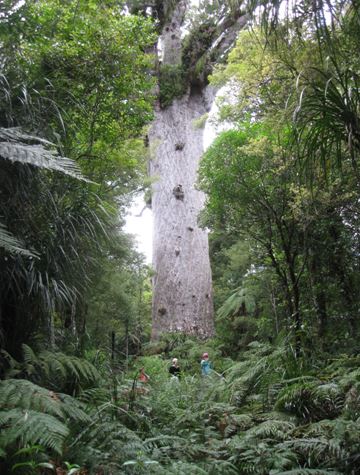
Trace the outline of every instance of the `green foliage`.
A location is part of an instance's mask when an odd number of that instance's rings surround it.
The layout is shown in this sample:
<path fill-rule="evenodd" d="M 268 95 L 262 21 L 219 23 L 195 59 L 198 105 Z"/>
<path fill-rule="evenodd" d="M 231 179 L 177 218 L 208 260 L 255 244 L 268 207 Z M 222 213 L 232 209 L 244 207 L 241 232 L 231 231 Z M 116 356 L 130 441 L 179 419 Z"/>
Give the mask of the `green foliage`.
<path fill-rule="evenodd" d="M 74 356 L 47 351 L 43 351 L 37 354 L 27 345 L 23 345 L 23 362 L 16 362 L 8 353 L 4 355 L 8 363 L 7 377 L 26 378 L 33 382 L 44 385 L 48 388 L 57 391 L 76 392 L 81 387 L 91 386 L 99 380 L 100 376 L 98 372 L 92 364 L 85 360 Z"/>
<path fill-rule="evenodd" d="M 232 80 L 232 102 L 221 110 L 220 116 L 232 121 L 234 130 L 222 134 L 204 156 L 200 169 L 200 186 L 208 195 L 207 205 L 201 221 L 214 233 L 214 244 L 219 243 L 222 249 L 213 248 L 216 306 L 220 309 L 228 296 L 251 281 L 256 305 L 254 325 L 250 330 L 257 337 L 273 339 L 282 329 L 292 334 L 296 355 L 300 356 L 301 346 L 314 351 L 311 339 L 318 336 L 323 349 L 333 350 L 341 346 L 340 340 L 329 336 L 356 332 L 357 306 L 354 292 L 359 274 L 355 256 L 358 242 L 354 243 L 358 204 L 357 144 L 353 132 L 358 125 L 350 125 L 358 114 L 357 95 L 348 96 L 357 79 L 350 71 L 359 63 L 353 49 L 358 42 L 353 37 L 355 25 L 352 18 L 358 10 L 349 5 L 331 11 L 334 22 L 331 27 L 322 10 L 304 9 L 306 21 L 298 23 L 287 18 L 276 25 L 276 29 L 266 35 L 256 28 L 242 31 L 225 68 L 219 68 L 212 80 L 218 84 Z M 229 266 L 219 260 L 233 244 L 234 236 L 250 247 L 248 269 L 230 272 Z M 225 316 L 219 319 L 219 328 L 226 336 L 237 324 Z M 236 351 L 244 342 L 227 336 L 227 341 Z M 349 209 L 346 220 L 340 209 Z M 239 322 L 238 330 L 243 330 L 243 322 Z M 324 30 L 319 28 L 320 17 Z M 275 10 L 274 18 L 280 19 Z"/>
<path fill-rule="evenodd" d="M 86 414 L 83 412 L 81 404 L 71 397 L 65 394 L 57 393 L 34 384 L 27 380 L 17 379 L 8 379 L 1 382 L 0 399 L 3 408 L 30 410 L 38 412 L 43 412 L 58 418 L 64 421 L 69 417 L 82 422 L 88 422 L 89 420 Z"/>
<path fill-rule="evenodd" d="M 39 443 L 57 453 L 62 453 L 64 440 L 68 436 L 69 432 L 66 426 L 54 417 L 43 413 L 40 413 L 29 410 L 25 412 L 14 409 L 4 412 L 0 411 L 0 424 L 3 428 L 3 434 L 1 444 L 3 449 L 21 439 L 24 444 L 32 444 Z M 4 432 L 5 426 L 12 427 Z"/>
<path fill-rule="evenodd" d="M 171 105 L 174 99 L 182 97 L 187 91 L 187 84 L 186 75 L 182 66 L 183 65 L 161 65 L 159 73 L 159 98 L 161 107 L 165 108 Z"/>
<path fill-rule="evenodd" d="M 1 197 L 0 310 L 2 315 L 0 332 L 6 348 L 15 358 L 20 356 L 21 344 L 40 334 L 50 346 L 65 344 L 80 352 L 85 340 L 85 322 L 89 307 L 86 302 L 88 291 L 94 298 L 101 285 L 96 286 L 103 269 L 112 265 L 113 255 L 117 254 L 116 271 L 120 279 L 136 280 L 136 275 L 141 266 L 130 269 L 124 256 L 131 253 L 132 243 L 119 232 L 130 194 L 141 187 L 146 170 L 144 147 L 139 137 L 143 132 L 143 126 L 152 118 L 152 97 L 149 91 L 154 86 L 150 70 L 153 58 L 144 52 L 154 41 L 153 23 L 150 19 L 125 14 L 120 5 L 113 2 L 100 5 L 97 1 L 60 3 L 51 0 L 38 2 L 30 1 L 15 7 L 9 2 L 2 17 L 2 40 L 1 61 L 4 66 L 0 80 L 1 171 L 0 176 Z"/>
<path fill-rule="evenodd" d="M 105 377 L 101 386 L 83 391 L 78 399 L 56 392 L 22 379 L 7 379 L 0 384 L 1 422 L 4 426 L 0 445 L 8 454 L 14 454 L 11 463 L 49 463 L 50 454 L 58 452 L 57 466 L 65 465 L 64 460 L 70 460 L 94 473 L 99 470 L 137 474 L 158 473 L 183 473 L 184 468 L 192 473 L 234 474 L 260 473 L 342 473 L 350 475 L 357 465 L 360 442 L 358 420 L 350 418 L 344 397 L 345 393 L 336 382 L 346 367 L 350 376 L 346 383 L 347 393 L 357 385 L 356 362 L 352 358 L 344 357 L 336 362 L 337 372 L 334 376 L 334 363 L 326 364 L 312 376 L 306 376 L 303 369 L 298 368 L 298 378 L 289 378 L 289 357 L 285 349 L 253 342 L 241 356 L 241 362 L 234 362 L 225 372 L 225 378 L 213 377 L 201 378 L 198 370 L 191 365 L 196 346 L 201 347 L 200 342 L 190 341 L 185 336 L 173 335 L 171 354 L 179 357 L 182 373 L 180 380 L 170 378 L 168 372 L 170 360 L 166 355 L 140 357 L 126 374 L 113 373 Z M 33 456 L 33 462 L 24 460 L 25 454 L 15 454 L 14 442 L 17 449 L 27 442 L 33 446 L 41 442 L 43 458 Z M 137 383 L 138 368 L 144 366 L 151 379 L 147 384 Z M 19 435 L 18 426 L 22 423 L 26 442 Z M 269 398 L 270 387 L 275 394 Z M 31 428 L 27 426 L 27 420 L 31 420 Z M 39 369 L 35 366 L 33 377 Z"/>
<path fill-rule="evenodd" d="M 0 383 L 0 399 L 2 410 L 0 416 L 0 424 L 3 428 L 0 443 L 3 450 L 11 450 L 15 443 L 21 441 L 22 446 L 39 444 L 60 454 L 63 452 L 63 444 L 70 431 L 68 427 L 69 420 L 84 423 L 89 423 L 90 419 L 85 413 L 81 404 L 73 398 L 67 395 L 50 391 L 27 380 L 17 379 L 8 379 Z"/>
<path fill-rule="evenodd" d="M 46 149 L 43 145 L 54 145 L 42 139 L 26 134 L 15 128 L 0 128 L 0 158 L 37 167 L 60 172 L 79 179 L 84 179 L 81 174 L 79 169 L 75 162 L 64 157 L 60 157 L 57 153 Z"/>
<path fill-rule="evenodd" d="M 198 25 L 194 24 L 188 35 L 184 38 L 182 52 L 182 62 L 183 66 L 186 71 L 191 84 L 206 84 L 210 69 L 208 64 L 209 60 L 209 50 L 215 37 L 216 29 L 215 23 L 213 19 L 207 19 L 207 21 L 201 22 Z"/>
<path fill-rule="evenodd" d="M 280 23 L 276 1 L 263 10 L 273 20 L 265 38 L 258 30 L 242 33 L 225 69 L 217 74 L 218 83 L 234 77 L 242 83 L 236 90 L 237 100 L 220 114 L 233 120 L 234 129 L 221 135 L 206 154 L 200 168 L 200 185 L 209 195 L 202 222 L 211 229 L 218 337 L 205 343 L 178 333 L 163 336 L 161 341 L 143 345 L 149 336 L 150 272 L 119 230 L 128 192 L 138 188 L 144 173 L 144 151 L 138 137 L 151 115 L 151 59 L 142 52 L 153 43 L 152 24 L 144 17 L 151 15 L 163 20 L 175 3 L 151 2 L 151 12 L 144 12 L 145 2 L 133 2 L 133 8 L 144 13 L 143 18 L 123 14 L 118 3 L 76 2 L 59 3 L 52 0 L 26 3 L 2 10 L 4 76 L 0 77 L 0 130 L 3 158 L 0 162 L 0 288 L 1 338 L 9 352 L 2 352 L 2 380 L 0 384 L 0 470 L 39 473 L 44 470 L 93 473 L 156 474 L 354 474 L 358 472 L 360 447 L 360 381 L 357 333 L 359 268 L 358 207 L 358 10 L 354 3 L 333 6 L 331 26 L 325 19 L 323 6 L 301 1 L 291 17 Z M 216 35 L 213 16 L 202 26 L 192 29 L 184 48 L 185 67 L 162 67 L 161 104 L 163 108 L 186 93 L 186 80 L 203 86 L 211 57 L 206 52 Z M 215 370 L 209 378 L 201 378 L 199 363 L 203 351 L 208 351 Z M 19 343 L 26 341 L 39 332 L 38 346 L 48 342 L 64 350 L 49 352 L 47 343 L 39 353 Z M 180 380 L 169 377 L 168 368 L 172 357 L 178 357 L 182 371 Z M 211 2 L 200 7 L 211 16 L 221 3 Z M 145 385 L 137 380 L 140 366 L 151 376 Z M 237 19 L 239 2 L 230 1 L 225 5 Z M 62 161 L 50 145 L 76 162 Z M 73 179 L 80 171 L 94 183 Z M 78 358 L 84 348 L 88 362 Z M 18 124 L 33 133 L 19 132 Z"/>
<path fill-rule="evenodd" d="M 292 413 L 306 421 L 314 421 L 324 419 L 331 419 L 337 417 L 342 411 L 344 404 L 344 395 L 339 386 L 334 383 L 322 384 L 311 382 L 313 383 L 299 383 L 285 388 L 279 395 L 276 404 L 277 409 Z"/>
<path fill-rule="evenodd" d="M 241 312 L 244 316 L 249 312 L 253 312 L 255 308 L 255 303 L 250 291 L 244 288 L 240 288 L 235 291 L 235 293 L 230 296 L 219 310 L 218 313 L 219 318 L 234 317 Z"/>
<path fill-rule="evenodd" d="M 7 231 L 6 227 L 0 222 L 0 246 L 6 251 L 13 254 L 19 253 L 20 254 L 35 257 L 35 255 L 31 251 L 27 250 L 22 242 L 13 235 Z"/>

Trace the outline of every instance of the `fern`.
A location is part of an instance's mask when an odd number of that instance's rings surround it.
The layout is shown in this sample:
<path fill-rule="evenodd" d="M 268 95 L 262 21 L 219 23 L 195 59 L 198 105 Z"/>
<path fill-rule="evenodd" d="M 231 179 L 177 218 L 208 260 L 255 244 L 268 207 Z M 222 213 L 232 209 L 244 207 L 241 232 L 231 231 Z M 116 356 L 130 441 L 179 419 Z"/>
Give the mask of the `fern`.
<path fill-rule="evenodd" d="M 312 421 L 335 417 L 339 415 L 344 405 L 344 395 L 340 387 L 334 383 L 328 384 L 317 384 L 313 382 L 309 383 L 297 383 L 283 389 L 280 393 L 275 406 L 279 410 L 286 411 L 293 414 L 302 419 Z"/>
<path fill-rule="evenodd" d="M 64 441 L 69 434 L 69 430 L 67 426 L 52 415 L 42 413 L 31 410 L 24 410 L 18 408 L 7 411 L 0 411 L 0 425 L 1 429 L 0 444 L 0 448 L 4 449 L 19 441 L 22 445 L 31 444 L 40 444 L 60 454 L 62 453 Z"/>
<path fill-rule="evenodd" d="M 57 396 L 46 389 L 25 380 L 8 379 L 0 382 L 0 406 L 3 408 L 18 408 L 26 410 L 42 411 L 57 417 L 61 417 L 63 416 L 59 402 L 58 396 Z"/>
<path fill-rule="evenodd" d="M 100 379 L 100 375 L 94 366 L 86 360 L 58 352 L 43 351 L 37 355 L 28 345 L 22 345 L 24 362 L 16 362 L 10 355 L 6 354 L 10 367 L 7 374 L 10 377 L 26 376 L 29 380 L 57 391 L 76 390 L 81 385 L 89 386 L 97 383 Z"/>
<path fill-rule="evenodd" d="M 287 471 L 275 472 L 271 472 L 271 475 L 343 475 L 339 472 L 332 470 L 315 469 L 301 468 L 297 468 L 299 469 L 295 469 Z"/>
<path fill-rule="evenodd" d="M 287 435 L 295 428 L 295 424 L 281 420 L 268 420 L 259 424 L 252 428 L 247 431 L 245 437 L 253 437 L 261 439 L 266 438 L 270 438 L 273 440 L 278 440 L 280 441 L 286 439 Z"/>
<path fill-rule="evenodd" d="M 83 428 L 78 434 L 71 444 L 70 449 L 73 456 L 79 463 L 87 463 L 90 469 L 90 473 L 96 473 L 95 468 L 99 465 L 106 465 L 111 473 L 110 467 L 116 468 L 115 473 L 121 473 L 122 464 L 128 460 L 135 459 L 139 453 L 150 454 L 144 445 L 141 439 L 135 432 L 128 428 L 118 419 L 114 419 L 113 405 L 109 405 L 99 408 L 99 411 L 92 413 L 92 422 Z M 108 464 L 111 460 L 111 465 Z"/>
<path fill-rule="evenodd" d="M 339 439 L 328 439 L 319 436 L 315 438 L 306 438 L 296 439 L 284 442 L 284 446 L 289 447 L 297 453 L 301 455 L 303 459 L 307 461 L 310 466 L 314 464 L 318 465 L 320 461 L 327 462 L 336 459 L 340 459 L 345 456 L 345 452 L 342 448 Z"/>
<path fill-rule="evenodd" d="M 15 443 L 21 447 L 39 444 L 61 455 L 63 449 L 63 445 L 70 432 L 70 426 L 79 423 L 89 424 L 90 420 L 80 402 L 68 395 L 51 391 L 26 380 L 8 379 L 0 382 L 0 406 L 2 410 L 0 414 L 0 446 L 3 451 L 7 450 L 11 453 Z"/>
<path fill-rule="evenodd" d="M 229 458 L 239 467 L 239 474 L 252 474 L 267 475 L 270 473 L 277 473 L 277 471 L 291 468 L 298 465 L 296 453 L 288 447 L 278 444 L 273 440 L 260 440 L 255 437 L 245 436 L 238 436 L 231 440 L 228 445 L 233 455 Z"/>
<path fill-rule="evenodd" d="M 75 162 L 65 157 L 61 157 L 55 152 L 51 150 L 47 150 L 44 146 L 54 146 L 50 142 L 24 133 L 19 128 L 7 128 L 9 129 L 0 128 L 0 157 L 12 162 L 16 162 L 54 171 L 60 172 L 78 179 L 85 180 Z"/>
<path fill-rule="evenodd" d="M 236 289 L 234 293 L 229 297 L 219 309 L 217 313 L 219 319 L 224 319 L 235 316 L 238 314 L 242 307 L 248 312 L 253 312 L 255 308 L 255 301 L 253 295 L 251 295 L 251 291 L 245 288 L 241 287 L 241 288 Z"/>
<path fill-rule="evenodd" d="M 37 257 L 37 254 L 33 251 L 26 249 L 24 243 L 9 232 L 4 225 L 0 221 L 0 246 L 8 252 L 12 254 L 19 254 L 31 257 Z"/>

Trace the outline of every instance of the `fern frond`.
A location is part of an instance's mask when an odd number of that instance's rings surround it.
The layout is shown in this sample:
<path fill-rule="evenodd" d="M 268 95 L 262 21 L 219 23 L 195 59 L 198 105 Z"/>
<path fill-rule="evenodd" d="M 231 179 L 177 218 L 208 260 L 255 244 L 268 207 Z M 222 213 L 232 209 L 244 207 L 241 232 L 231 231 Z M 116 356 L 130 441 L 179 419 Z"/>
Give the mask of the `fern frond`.
<path fill-rule="evenodd" d="M 275 406 L 279 410 L 291 413 L 305 420 L 320 420 L 326 418 L 332 418 L 339 415 L 344 405 L 345 396 L 340 387 L 336 383 L 322 384 L 312 383 L 297 383 L 283 389 L 280 393 Z"/>
<path fill-rule="evenodd" d="M 0 223 L 0 247 L 4 249 L 8 252 L 14 254 L 19 254 L 33 257 L 37 257 L 37 254 L 34 252 L 32 252 L 25 247 L 24 243 L 8 231 L 4 224 Z"/>
<path fill-rule="evenodd" d="M 12 162 L 16 162 L 29 165 L 48 170 L 60 172 L 75 178 L 87 181 L 81 174 L 80 170 L 74 161 L 64 157 L 59 156 L 56 152 L 46 149 L 43 145 L 54 145 L 42 139 L 25 134 L 19 128 L 7 128 L 9 129 L 0 128 L 0 158 L 6 159 Z M 28 143 L 35 142 L 35 144 Z"/>
<path fill-rule="evenodd" d="M 114 463 L 117 468 L 113 473 L 122 473 L 120 469 L 121 465 L 126 461 L 132 459 L 136 459 L 139 453 L 149 454 L 140 437 L 133 431 L 124 426 L 120 420 L 114 420 L 112 415 L 108 412 L 100 410 L 93 414 L 93 419 L 92 423 L 86 425 L 78 434 L 70 446 L 73 453 L 77 460 L 91 460 L 94 465 L 105 464 L 108 466 L 109 462 Z M 114 409 L 111 405 L 107 405 L 110 410 Z M 90 473 L 96 473 L 94 468 Z"/>
<path fill-rule="evenodd" d="M 331 439 L 329 440 L 323 437 L 319 437 L 315 438 L 306 438 L 296 439 L 284 442 L 284 446 L 290 447 L 304 456 L 308 458 L 313 457 L 318 460 L 321 459 L 327 459 L 333 457 L 339 458 L 344 456 L 345 452 L 341 446 L 341 441 L 336 439 Z"/>
<path fill-rule="evenodd" d="M 88 423 L 91 421 L 90 417 L 86 414 L 84 410 L 85 408 L 83 404 L 79 400 L 72 397 L 66 394 L 58 393 L 58 396 L 61 402 L 61 408 L 64 420 L 70 419 L 79 422 Z"/>
<path fill-rule="evenodd" d="M 57 396 L 53 396 L 54 393 L 29 381 L 25 380 L 8 379 L 0 382 L 0 406 L 3 408 L 19 408 L 25 410 L 32 410 L 47 413 L 61 418 L 63 416 L 60 403 Z"/>
<path fill-rule="evenodd" d="M 291 470 L 287 471 L 275 472 L 271 472 L 277 475 L 343 475 L 341 474 L 343 473 L 332 470 L 317 469 L 301 468 Z"/>
<path fill-rule="evenodd" d="M 0 445 L 3 449 L 15 442 L 21 442 L 22 445 L 29 444 L 33 445 L 38 444 L 53 450 L 59 454 L 62 454 L 63 445 L 65 438 L 69 435 L 69 430 L 65 425 L 52 415 L 42 413 L 30 410 L 22 410 L 18 408 L 7 411 L 0 411 L 0 426 L 1 428 Z"/>
<path fill-rule="evenodd" d="M 241 288 L 236 289 L 234 293 L 229 297 L 226 300 L 223 304 L 218 310 L 217 315 L 219 319 L 224 319 L 233 316 L 237 315 L 242 307 L 246 308 L 246 312 L 253 312 L 255 308 L 255 301 L 254 297 L 251 293 L 251 290 L 247 289 L 243 287 L 239 287 Z"/>
<path fill-rule="evenodd" d="M 276 440 L 284 440 L 289 432 L 290 432 L 295 428 L 295 424 L 281 420 L 267 420 L 246 431 L 246 437 L 253 437 L 262 439 L 265 438 L 270 438 Z"/>
<path fill-rule="evenodd" d="M 48 374 L 58 374 L 59 371 L 62 376 L 66 375 L 67 378 L 76 378 L 80 381 L 88 383 L 93 383 L 99 380 L 100 376 L 96 368 L 86 360 L 72 356 L 66 355 L 62 353 L 42 352 L 38 357 L 42 362 L 43 365 L 48 367 Z"/>
<path fill-rule="evenodd" d="M 34 366 L 37 362 L 37 358 L 34 352 L 31 347 L 25 344 L 22 345 L 22 350 L 24 362 L 28 365 Z"/>
<path fill-rule="evenodd" d="M 360 382 L 360 368 L 350 371 L 347 369 L 345 374 L 340 377 L 338 381 L 342 388 L 347 388 L 352 385 L 357 383 Z"/>
<path fill-rule="evenodd" d="M 95 387 L 97 388 L 92 388 L 84 390 L 80 395 L 79 398 L 81 401 L 88 405 L 96 405 L 103 404 L 110 400 L 111 398 L 109 394 L 109 391 L 103 388 Z"/>
<path fill-rule="evenodd" d="M 22 345 L 24 359 L 24 363 L 18 363 L 18 367 L 22 369 L 29 379 L 35 382 L 39 382 L 43 385 L 54 389 L 60 391 L 67 387 L 68 382 L 73 387 L 74 383 L 88 385 L 95 385 L 101 378 L 97 370 L 92 364 L 85 360 L 77 357 L 58 352 L 44 351 L 36 355 L 31 348 L 26 345 Z"/>
<path fill-rule="evenodd" d="M 30 410 L 48 414 L 63 420 L 64 421 L 69 418 L 83 422 L 89 422 L 89 418 L 84 411 L 80 402 L 70 396 L 63 394 L 50 391 L 27 380 L 13 379 L 8 379 L 0 382 L 0 407 L 8 409 Z"/>

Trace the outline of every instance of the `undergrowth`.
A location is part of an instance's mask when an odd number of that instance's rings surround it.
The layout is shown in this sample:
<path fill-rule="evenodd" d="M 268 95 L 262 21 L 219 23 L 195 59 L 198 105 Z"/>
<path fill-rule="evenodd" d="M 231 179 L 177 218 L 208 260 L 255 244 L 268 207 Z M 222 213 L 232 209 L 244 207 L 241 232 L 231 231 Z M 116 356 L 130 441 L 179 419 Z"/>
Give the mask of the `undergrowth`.
<path fill-rule="evenodd" d="M 24 347 L 24 360 L 18 363 L 8 356 L 8 375 L 0 384 L 0 441 L 1 473 L 114 474 L 279 474 L 358 474 L 360 463 L 360 381 L 359 358 L 343 355 L 334 359 L 324 359 L 315 371 L 306 361 L 296 360 L 284 344 L 275 347 L 257 342 L 251 343 L 238 361 L 224 360 L 216 349 L 216 342 L 200 343 L 188 338 L 173 335 L 162 341 L 162 353 L 138 358 L 127 372 L 122 372 L 113 365 L 107 375 L 100 377 L 96 368 L 89 362 L 60 354 L 43 353 L 37 354 L 28 347 Z M 215 370 L 210 377 L 202 378 L 199 373 L 199 359 L 203 351 L 209 351 Z M 180 380 L 168 377 L 168 366 L 175 355 L 181 362 L 182 375 Z M 143 385 L 137 379 L 139 367 L 144 367 L 151 379 Z"/>

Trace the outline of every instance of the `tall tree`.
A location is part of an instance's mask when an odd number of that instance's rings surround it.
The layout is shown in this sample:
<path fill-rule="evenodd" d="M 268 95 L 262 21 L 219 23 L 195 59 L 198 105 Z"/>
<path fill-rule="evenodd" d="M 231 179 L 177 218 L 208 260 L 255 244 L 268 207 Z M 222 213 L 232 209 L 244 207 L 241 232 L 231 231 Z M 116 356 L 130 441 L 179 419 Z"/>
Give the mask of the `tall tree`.
<path fill-rule="evenodd" d="M 154 242 L 153 263 L 155 271 L 153 297 L 153 337 L 157 338 L 162 331 L 180 331 L 204 337 L 212 336 L 214 332 L 211 274 L 208 251 L 208 233 L 198 225 L 198 215 L 204 203 L 204 194 L 195 187 L 198 164 L 203 151 L 203 131 L 193 123 L 209 111 L 212 97 L 206 87 L 207 75 L 216 56 L 229 45 L 241 23 L 237 21 L 239 16 L 227 9 L 220 13 L 231 21 L 227 25 L 227 33 L 216 43 L 225 28 L 215 26 L 221 10 L 212 2 L 203 2 L 197 22 L 193 23 L 186 39 L 181 41 L 182 32 L 185 27 L 190 4 L 188 0 L 175 1 L 173 9 L 165 15 L 160 37 L 161 51 L 159 70 L 159 105 L 154 123 L 149 135 L 151 148 L 150 172 L 154 180 L 152 202 L 154 221 Z"/>
<path fill-rule="evenodd" d="M 332 30 L 325 24 L 316 29 L 310 21 L 311 15 L 305 23 L 285 21 L 277 26 L 276 34 L 265 37 L 258 30 L 242 32 L 225 71 L 225 77 L 239 80 L 238 87 L 234 86 L 238 100 L 222 112 L 231 118 L 237 131 L 224 134 L 206 155 L 202 167 L 202 186 L 209 196 L 207 207 L 209 224 L 215 230 L 244 236 L 257 244 L 256 253 L 262 260 L 257 270 L 258 275 L 266 268 L 272 266 L 277 278 L 277 301 L 286 303 L 286 314 L 282 318 L 279 305 L 274 318 L 283 319 L 284 327 L 295 331 L 297 354 L 300 348 L 300 338 L 315 333 L 324 343 L 324 336 L 336 324 L 336 332 L 356 334 L 358 314 L 358 298 L 354 292 L 358 276 L 358 234 L 354 226 L 358 219 L 358 163 L 357 130 L 359 119 L 355 67 L 358 58 L 353 53 L 353 36 L 358 10 L 350 7 L 340 10 L 340 16 L 333 18 Z M 255 141 L 251 139 L 251 131 L 259 133 Z M 330 55 L 324 58 L 325 51 Z"/>
<path fill-rule="evenodd" d="M 109 237 L 121 247 L 129 246 L 119 240 L 120 218 L 129 193 L 139 187 L 145 171 L 143 141 L 137 138 L 152 114 L 150 59 L 145 50 L 154 42 L 152 21 L 142 17 L 127 15 L 118 2 L 86 1 L 59 2 L 55 0 L 41 0 L 9 5 L 2 18 L 0 60 L 3 66 L 0 82 L 0 124 L 6 132 L 0 134 L 0 345 L 13 354 L 19 353 L 22 342 L 27 342 L 35 332 L 45 336 L 47 341 L 55 342 L 55 327 L 62 335 L 71 333 L 75 339 L 84 332 L 87 308 L 86 291 L 96 280 L 98 267 L 106 267 L 105 261 L 113 259 L 109 249 Z M 71 162 L 54 154 L 54 148 L 74 160 L 91 182 L 73 180 Z M 19 126 L 42 137 L 39 141 L 14 129 L 10 134 L 8 126 Z M 51 169 L 62 173 L 50 173 Z"/>

